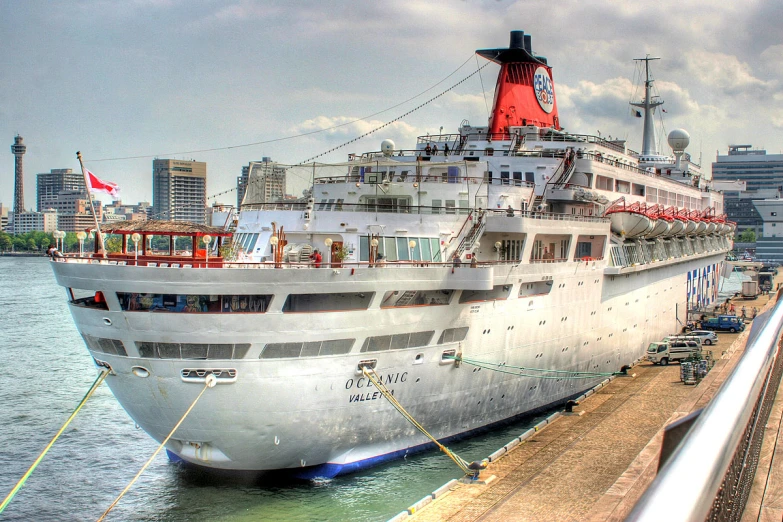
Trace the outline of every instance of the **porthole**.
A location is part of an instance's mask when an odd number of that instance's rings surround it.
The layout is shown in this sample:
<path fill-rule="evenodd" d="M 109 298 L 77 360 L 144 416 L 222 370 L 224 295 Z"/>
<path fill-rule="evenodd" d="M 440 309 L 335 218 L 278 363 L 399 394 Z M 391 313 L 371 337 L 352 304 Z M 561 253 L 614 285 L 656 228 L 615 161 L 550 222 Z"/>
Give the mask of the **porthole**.
<path fill-rule="evenodd" d="M 105 317 L 103 319 L 104 324 L 108 326 L 110 326 L 112 325 L 112 321 L 109 318 Z"/>
<path fill-rule="evenodd" d="M 146 378 L 150 376 L 150 371 L 147 369 L 143 367 L 139 366 L 135 366 L 131 368 L 132 373 L 138 377 L 142 378 Z"/>

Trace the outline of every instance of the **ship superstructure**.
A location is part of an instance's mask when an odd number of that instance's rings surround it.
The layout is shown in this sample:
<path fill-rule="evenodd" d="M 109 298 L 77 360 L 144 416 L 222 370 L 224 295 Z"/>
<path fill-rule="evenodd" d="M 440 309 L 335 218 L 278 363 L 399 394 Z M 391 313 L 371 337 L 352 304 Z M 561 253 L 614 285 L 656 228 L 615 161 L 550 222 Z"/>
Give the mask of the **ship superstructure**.
<path fill-rule="evenodd" d="M 455 134 L 420 137 L 414 149 L 399 150 L 387 139 L 379 151 L 356 156 L 343 164 L 306 166 L 313 174 L 313 184 L 300 201 L 254 201 L 251 176 L 229 255 L 202 238 L 224 236 L 224 231 L 159 223 L 116 223 L 110 231 L 123 237 L 122 250 L 106 259 L 65 257 L 52 263 L 58 283 L 69 289 L 71 313 L 95 361 L 113 370 L 106 382 L 131 417 L 156 440 L 163 440 L 211 374 L 219 384 L 207 392 L 167 445 L 171 454 L 196 465 L 235 470 L 300 470 L 303 476 L 333 476 L 419 449 L 428 441 L 389 405 L 363 374 L 362 367 L 373 368 L 401 404 L 438 439 L 459 436 L 572 397 L 642 356 L 646 344 L 678 329 L 690 306 L 714 300 L 719 265 L 731 246 L 732 225 L 724 220 L 721 195 L 707 189 L 696 164 L 634 153 L 622 142 L 566 132 L 560 123 L 551 71 L 545 59 L 533 53 L 530 36 L 514 31 L 509 48 L 477 51 L 501 65 L 492 116 L 486 128 L 464 123 Z M 456 363 L 455 356 L 537 371 L 503 373 Z M 148 250 L 149 236 L 171 236 L 167 254 Z M 687 133 L 669 135 L 676 153 L 685 148 Z M 176 248 L 175 235 L 193 238 L 187 254 Z"/>

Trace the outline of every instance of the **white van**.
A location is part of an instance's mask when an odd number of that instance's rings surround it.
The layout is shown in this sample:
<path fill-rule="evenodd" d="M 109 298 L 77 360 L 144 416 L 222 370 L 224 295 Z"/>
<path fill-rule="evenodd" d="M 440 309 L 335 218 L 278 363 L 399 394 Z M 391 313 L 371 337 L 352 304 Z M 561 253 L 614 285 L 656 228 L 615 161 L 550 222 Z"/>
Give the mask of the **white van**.
<path fill-rule="evenodd" d="M 646 359 L 655 364 L 668 365 L 670 361 L 680 361 L 687 359 L 693 355 L 701 354 L 701 344 L 699 340 L 692 338 L 688 339 L 677 337 L 672 337 L 659 342 L 653 342 L 648 346 Z"/>

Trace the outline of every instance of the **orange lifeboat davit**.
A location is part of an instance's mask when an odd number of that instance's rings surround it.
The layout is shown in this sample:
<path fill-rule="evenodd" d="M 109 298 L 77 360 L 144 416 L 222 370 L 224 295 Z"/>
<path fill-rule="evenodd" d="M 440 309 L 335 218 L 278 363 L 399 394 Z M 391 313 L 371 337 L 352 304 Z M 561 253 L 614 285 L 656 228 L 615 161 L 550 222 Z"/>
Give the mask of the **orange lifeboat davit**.
<path fill-rule="evenodd" d="M 683 208 L 678 214 L 678 219 L 682 219 L 685 223 L 685 227 L 684 234 L 689 236 L 694 235 L 698 225 L 698 222 L 691 216 L 698 211 L 689 212 Z"/>
<path fill-rule="evenodd" d="M 664 237 L 668 237 L 670 234 L 673 218 L 669 217 L 664 214 L 664 207 L 660 205 L 654 205 L 647 208 L 647 216 L 651 219 L 655 220 L 655 224 L 651 232 L 646 235 L 645 238 Z"/>
<path fill-rule="evenodd" d="M 672 206 L 664 211 L 664 215 L 671 218 L 670 228 L 668 237 L 674 237 L 684 235 L 687 221 L 687 217 L 680 216 L 675 206 Z"/>
<path fill-rule="evenodd" d="M 695 210 L 688 215 L 690 220 L 695 223 L 695 227 L 691 235 L 704 235 L 706 231 L 707 227 L 707 222 L 702 219 L 702 212 Z"/>
<path fill-rule="evenodd" d="M 624 196 L 613 203 L 604 213 L 604 217 L 609 217 L 611 224 L 611 228 L 614 233 L 626 238 L 634 238 L 645 237 L 649 235 L 655 227 L 657 220 L 650 218 L 647 214 L 647 209 L 644 204 L 637 202 L 630 204 L 626 202 Z"/>

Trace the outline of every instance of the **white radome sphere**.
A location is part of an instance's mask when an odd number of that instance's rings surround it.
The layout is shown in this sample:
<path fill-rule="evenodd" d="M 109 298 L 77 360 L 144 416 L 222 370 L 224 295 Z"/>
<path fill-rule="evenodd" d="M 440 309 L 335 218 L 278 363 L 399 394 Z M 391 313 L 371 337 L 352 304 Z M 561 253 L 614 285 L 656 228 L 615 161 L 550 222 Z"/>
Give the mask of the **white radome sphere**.
<path fill-rule="evenodd" d="M 391 156 L 395 149 L 395 145 L 393 141 L 389 139 L 386 139 L 382 141 L 381 145 L 381 149 L 382 153 L 386 156 Z"/>
<path fill-rule="evenodd" d="M 667 141 L 670 146 L 674 151 L 684 151 L 688 147 L 690 140 L 690 136 L 688 132 L 682 129 L 673 129 L 668 135 Z"/>

